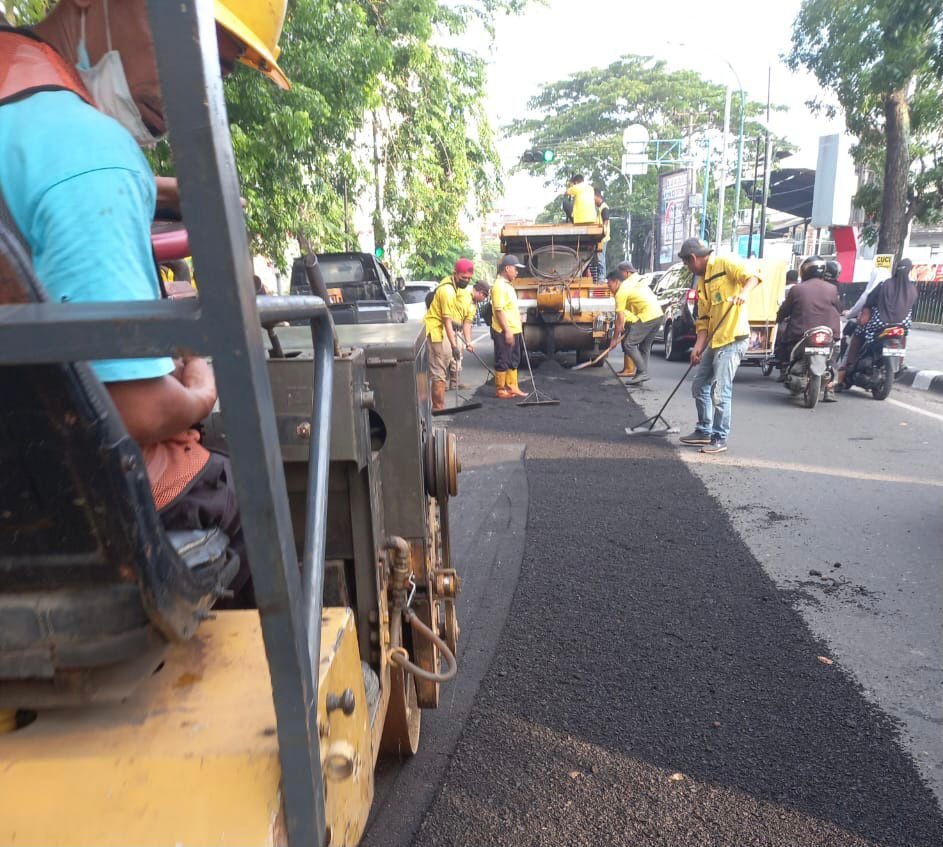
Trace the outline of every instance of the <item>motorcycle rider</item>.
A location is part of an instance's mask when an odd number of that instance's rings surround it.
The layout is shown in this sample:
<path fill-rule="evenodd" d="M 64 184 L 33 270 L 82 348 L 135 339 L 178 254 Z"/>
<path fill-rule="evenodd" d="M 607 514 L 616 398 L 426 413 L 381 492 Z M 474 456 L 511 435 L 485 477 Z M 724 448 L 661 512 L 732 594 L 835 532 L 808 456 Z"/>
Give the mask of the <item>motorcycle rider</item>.
<path fill-rule="evenodd" d="M 785 381 L 785 376 L 791 357 L 793 347 L 799 342 L 807 331 L 817 326 L 826 326 L 832 330 L 833 338 L 838 338 L 840 331 L 841 305 L 837 287 L 824 279 L 829 270 L 825 260 L 818 256 L 810 256 L 804 260 L 799 269 L 800 283 L 792 286 L 777 313 L 776 319 L 779 324 L 786 322 L 782 331 L 778 334 L 774 352 L 774 356 L 780 367 L 780 382 Z"/>
<path fill-rule="evenodd" d="M 915 284 L 910 280 L 911 260 L 903 259 L 899 263 L 894 275 L 878 284 L 867 297 L 858 317 L 854 335 L 849 343 L 845 362 L 837 374 L 836 390 L 844 390 L 850 388 L 849 378 L 854 371 L 861 350 L 876 339 L 887 326 L 901 325 L 909 335 L 912 309 L 918 295 Z"/>

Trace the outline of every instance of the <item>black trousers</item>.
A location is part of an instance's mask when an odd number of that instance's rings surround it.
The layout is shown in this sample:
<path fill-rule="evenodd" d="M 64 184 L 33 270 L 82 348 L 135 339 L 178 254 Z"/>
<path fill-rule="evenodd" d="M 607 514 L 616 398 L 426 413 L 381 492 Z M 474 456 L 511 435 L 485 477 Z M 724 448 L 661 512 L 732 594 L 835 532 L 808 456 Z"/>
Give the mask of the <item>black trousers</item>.
<path fill-rule="evenodd" d="M 230 587 L 235 596 L 228 600 L 219 600 L 216 607 L 237 608 L 254 608 L 255 602 L 251 584 L 250 572 L 241 525 L 238 500 L 233 485 L 230 461 L 227 455 L 212 451 L 206 465 L 185 490 L 158 514 L 164 527 L 167 531 L 219 528 L 228 535 L 231 549 L 239 556 L 240 563 L 238 572 Z"/>
<path fill-rule="evenodd" d="M 514 345 L 507 345 L 503 333 L 495 331 L 492 327 L 491 332 L 494 349 L 495 372 L 502 372 L 510 370 L 517 370 L 520 364 L 522 355 L 522 333 L 514 334 Z"/>

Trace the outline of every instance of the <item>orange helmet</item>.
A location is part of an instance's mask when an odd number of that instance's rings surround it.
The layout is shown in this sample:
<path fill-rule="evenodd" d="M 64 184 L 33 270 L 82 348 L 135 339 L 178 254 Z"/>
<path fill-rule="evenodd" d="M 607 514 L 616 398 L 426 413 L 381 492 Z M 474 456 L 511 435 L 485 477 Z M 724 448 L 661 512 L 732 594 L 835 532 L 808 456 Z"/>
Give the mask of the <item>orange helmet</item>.
<path fill-rule="evenodd" d="M 276 62 L 280 51 L 277 43 L 281 33 L 287 8 L 287 0 L 215 0 L 215 20 L 246 48 L 239 61 L 258 70 L 270 78 L 280 87 L 287 90 L 292 85 Z"/>

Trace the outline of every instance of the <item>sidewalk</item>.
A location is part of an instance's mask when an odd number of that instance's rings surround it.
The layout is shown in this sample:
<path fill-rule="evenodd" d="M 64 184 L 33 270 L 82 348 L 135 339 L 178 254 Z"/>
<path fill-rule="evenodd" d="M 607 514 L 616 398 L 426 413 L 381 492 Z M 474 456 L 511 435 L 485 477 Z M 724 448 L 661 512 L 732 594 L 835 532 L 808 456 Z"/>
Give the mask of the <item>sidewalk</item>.
<path fill-rule="evenodd" d="M 905 360 L 906 369 L 899 377 L 899 383 L 921 390 L 928 390 L 938 393 L 943 393 L 943 332 L 930 329 L 912 328 L 907 339 L 907 352 Z"/>

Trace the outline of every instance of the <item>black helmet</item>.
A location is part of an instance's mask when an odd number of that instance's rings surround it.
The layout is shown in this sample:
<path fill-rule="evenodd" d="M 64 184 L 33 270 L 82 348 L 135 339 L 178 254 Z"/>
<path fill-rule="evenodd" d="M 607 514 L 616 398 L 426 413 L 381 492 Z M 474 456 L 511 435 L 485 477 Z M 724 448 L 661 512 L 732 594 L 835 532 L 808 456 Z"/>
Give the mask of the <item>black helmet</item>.
<path fill-rule="evenodd" d="M 825 269 L 822 278 L 829 282 L 836 283 L 838 282 L 838 278 L 842 271 L 841 263 L 836 260 L 827 260 L 825 263 Z"/>
<path fill-rule="evenodd" d="M 800 278 L 803 282 L 814 277 L 823 278 L 826 272 L 826 262 L 820 257 L 816 255 L 806 258 L 799 267 Z"/>

